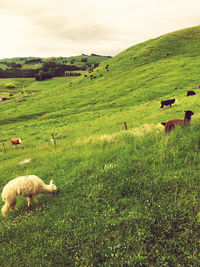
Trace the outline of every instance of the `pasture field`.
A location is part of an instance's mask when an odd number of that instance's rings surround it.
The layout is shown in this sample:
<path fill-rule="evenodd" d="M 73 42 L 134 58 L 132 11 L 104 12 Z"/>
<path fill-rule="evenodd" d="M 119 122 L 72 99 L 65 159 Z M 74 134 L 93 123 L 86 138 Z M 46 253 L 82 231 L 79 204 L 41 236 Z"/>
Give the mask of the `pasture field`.
<path fill-rule="evenodd" d="M 48 81 L 43 81 L 42 83 L 37 81 L 33 78 L 8 78 L 0 79 L 0 94 L 7 98 L 7 100 L 11 100 L 26 101 L 26 98 L 33 94 L 35 94 L 41 92 L 49 91 L 51 88 L 55 89 L 54 93 L 52 94 L 56 94 L 56 88 L 60 86 L 68 83 L 69 84 L 73 79 L 73 77 L 67 77 L 69 78 L 61 77 L 59 78 L 54 78 L 50 83 L 49 79 Z M 14 84 L 16 87 L 10 89 L 5 86 L 10 82 Z M 2 103 L 2 104 L 6 103 L 7 105 L 7 102 Z M 53 99 L 54 95 L 52 95 Z"/>
<path fill-rule="evenodd" d="M 19 197 L 17 204 L 18 211 L 10 212 L 8 219 L 1 217 L 0 224 L 0 258 L 1 266 L 154 266 L 200 266 L 199 246 L 200 242 L 200 179 L 199 174 L 200 164 L 200 102 L 199 87 L 200 27 L 195 27 L 166 35 L 134 46 L 104 62 L 91 74 L 97 78 L 91 79 L 90 74 L 76 78 L 57 78 L 40 82 L 30 79 L 0 79 L 0 90 L 4 90 L 4 83 L 9 82 L 17 83 L 18 95 L 24 82 L 26 95 L 14 98 L 7 102 L 0 104 L 0 141 L 5 143 L 6 153 L 0 143 L 0 191 L 9 180 L 19 176 L 33 174 L 37 175 L 48 184 L 52 178 L 58 189 L 57 195 L 42 195 L 38 197 L 39 203 L 28 209 L 25 198 Z M 194 111 L 190 126 L 179 127 L 166 136 L 160 122 L 175 118 L 183 118 L 186 109 Z M 23 138 L 22 148 L 12 149 L 10 142 L 11 137 Z M 178 101 L 171 107 L 160 108 L 160 101 L 177 97 Z M 187 90 L 194 90 L 198 95 L 186 97 Z M 56 146 L 50 143 L 52 132 L 56 140 Z M 28 164 L 18 164 L 26 158 L 32 158 Z M 124 122 L 127 122 L 128 130 L 124 130 Z"/>

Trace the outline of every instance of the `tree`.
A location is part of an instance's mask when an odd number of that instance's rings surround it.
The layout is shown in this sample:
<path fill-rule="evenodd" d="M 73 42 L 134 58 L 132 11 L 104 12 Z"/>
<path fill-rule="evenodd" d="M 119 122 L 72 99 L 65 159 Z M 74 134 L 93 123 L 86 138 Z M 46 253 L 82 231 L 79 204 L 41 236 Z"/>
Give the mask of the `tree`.
<path fill-rule="evenodd" d="M 41 69 L 38 73 L 38 74 L 35 75 L 35 79 L 38 81 L 42 81 L 48 79 L 53 78 L 53 76 L 50 71 L 46 72 L 45 72 L 42 70 Z"/>

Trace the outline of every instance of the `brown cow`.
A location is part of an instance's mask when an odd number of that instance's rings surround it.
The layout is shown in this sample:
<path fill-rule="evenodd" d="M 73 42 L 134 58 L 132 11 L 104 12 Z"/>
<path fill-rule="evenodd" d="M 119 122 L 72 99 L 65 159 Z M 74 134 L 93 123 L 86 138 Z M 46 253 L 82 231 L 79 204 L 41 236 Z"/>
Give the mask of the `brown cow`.
<path fill-rule="evenodd" d="M 189 123 L 191 119 L 191 117 L 194 113 L 192 111 L 188 110 L 186 112 L 185 110 L 185 115 L 184 119 L 173 119 L 166 122 L 164 122 L 160 123 L 164 126 L 165 126 L 165 133 L 168 133 L 169 132 L 178 125 L 184 125 Z"/>
<path fill-rule="evenodd" d="M 11 143 L 13 147 L 14 148 L 21 144 L 22 140 L 23 139 L 17 138 L 11 138 Z"/>

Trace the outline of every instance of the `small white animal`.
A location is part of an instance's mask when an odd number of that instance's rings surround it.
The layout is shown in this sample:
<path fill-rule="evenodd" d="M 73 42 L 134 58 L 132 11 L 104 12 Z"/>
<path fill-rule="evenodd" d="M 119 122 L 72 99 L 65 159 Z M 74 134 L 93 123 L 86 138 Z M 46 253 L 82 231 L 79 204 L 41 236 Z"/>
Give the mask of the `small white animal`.
<path fill-rule="evenodd" d="M 9 209 L 14 210 L 16 210 L 16 206 L 17 196 L 20 195 L 27 198 L 29 208 L 31 206 L 31 202 L 33 199 L 35 203 L 38 203 L 37 196 L 37 195 L 41 194 L 56 193 L 57 189 L 57 187 L 53 184 L 53 180 L 51 180 L 49 185 L 47 185 L 38 177 L 34 175 L 29 175 L 25 176 L 21 176 L 10 181 L 6 184 L 2 192 L 2 199 L 5 203 L 5 204 L 2 208 L 2 215 L 5 217 L 9 216 L 7 214 L 9 210 Z"/>
<path fill-rule="evenodd" d="M 52 142 L 50 143 L 56 144 L 56 142 L 54 138 L 53 137 L 50 141 Z"/>

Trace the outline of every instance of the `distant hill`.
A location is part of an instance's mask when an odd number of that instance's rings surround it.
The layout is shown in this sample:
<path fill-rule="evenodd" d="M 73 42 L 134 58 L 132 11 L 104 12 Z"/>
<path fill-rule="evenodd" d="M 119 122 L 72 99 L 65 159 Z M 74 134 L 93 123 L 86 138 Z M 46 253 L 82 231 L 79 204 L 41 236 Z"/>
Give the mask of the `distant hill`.
<path fill-rule="evenodd" d="M 51 73 L 54 73 L 52 77 L 59 77 L 64 75 L 66 71 L 75 71 L 80 70 L 84 71 L 89 69 L 93 69 L 99 65 L 99 63 L 104 61 L 112 57 L 92 54 L 90 56 L 82 54 L 81 56 L 65 57 L 52 57 L 46 58 L 32 57 L 28 57 L 6 58 L 0 60 L 0 78 L 30 78 L 35 77 L 35 75 L 45 68 L 47 71 L 47 65 L 48 63 L 50 67 L 48 69 Z"/>

